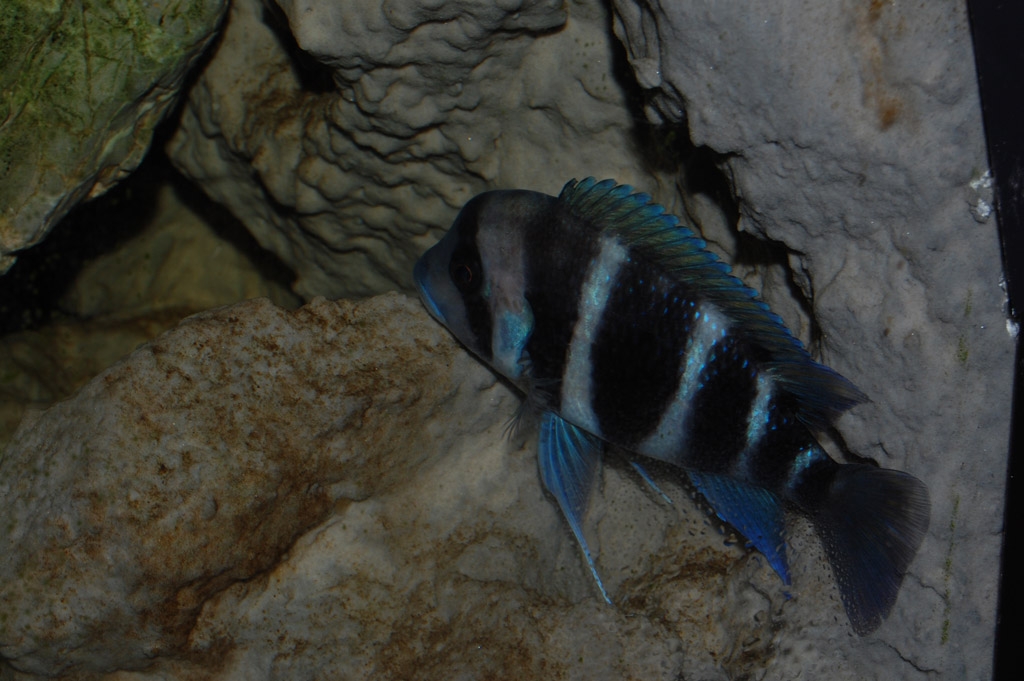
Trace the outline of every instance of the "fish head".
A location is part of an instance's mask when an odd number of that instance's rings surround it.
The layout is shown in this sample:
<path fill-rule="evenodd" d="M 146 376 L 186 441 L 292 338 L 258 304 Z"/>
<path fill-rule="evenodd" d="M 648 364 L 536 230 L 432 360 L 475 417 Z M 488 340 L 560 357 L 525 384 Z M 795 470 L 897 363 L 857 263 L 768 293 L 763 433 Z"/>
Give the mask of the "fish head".
<path fill-rule="evenodd" d="M 556 199 L 539 192 L 518 191 L 492 191 L 476 196 L 465 205 L 444 237 L 421 257 L 414 267 L 414 279 L 424 304 L 431 315 L 449 329 L 454 336 L 473 353 L 516 384 L 522 386 L 527 363 L 526 346 L 534 327 L 534 317 L 526 296 L 526 272 L 528 261 L 529 234 L 549 216 Z"/>

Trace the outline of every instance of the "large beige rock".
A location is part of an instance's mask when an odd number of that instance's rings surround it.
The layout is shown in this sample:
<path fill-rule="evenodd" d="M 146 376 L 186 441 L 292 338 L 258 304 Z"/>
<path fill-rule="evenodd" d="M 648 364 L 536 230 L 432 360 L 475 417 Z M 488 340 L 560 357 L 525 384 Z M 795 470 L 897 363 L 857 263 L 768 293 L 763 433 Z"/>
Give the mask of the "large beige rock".
<path fill-rule="evenodd" d="M 187 73 L 213 37 L 228 3 L 224 0 L 80 0 L 76 2 L 40 2 L 36 0 L 5 0 L 0 6 L 0 258 L 0 274 L 14 264 L 15 252 L 39 242 L 76 203 L 104 192 L 136 168 L 150 145 L 153 130 L 176 100 Z"/>
<path fill-rule="evenodd" d="M 513 678 L 519 679 L 726 678 L 759 669 L 776 655 L 772 633 L 781 626 L 815 626 L 826 633 L 846 631 L 814 550 L 806 551 L 800 597 L 790 601 L 764 561 L 728 543 L 670 479 L 665 482 L 677 505 L 663 505 L 623 466 L 611 466 L 587 523 L 602 551 L 600 565 L 619 607 L 603 604 L 555 504 L 542 493 L 531 432 L 524 442 L 502 437 L 516 404 L 514 396 L 428 317 L 418 303 L 393 293 L 357 305 L 319 300 L 293 313 L 258 299 L 192 317 L 97 377 L 73 398 L 25 421 L 0 461 L 0 656 L 23 677 L 111 673 L 107 678 L 386 679 Z"/>
<path fill-rule="evenodd" d="M 451 377 L 426 360 L 424 351 L 440 345 L 436 361 L 451 361 L 456 348 L 425 323 L 428 338 L 407 332 L 410 305 L 398 297 L 379 301 L 373 314 L 323 302 L 292 314 L 260 299 L 192 318 L 99 376 L 73 398 L 24 423 L 0 461 L 0 503 L 3 508 L 0 653 L 17 668 L 47 674 L 70 670 L 98 671 L 142 667 L 161 655 L 183 651 L 202 605 L 217 592 L 271 570 L 300 535 L 329 516 L 336 503 L 364 499 L 412 474 L 434 452 L 421 441 L 425 417 L 458 390 Z M 419 399 L 430 374 L 433 400 Z M 394 448 L 389 456 L 376 455 L 384 441 Z"/>

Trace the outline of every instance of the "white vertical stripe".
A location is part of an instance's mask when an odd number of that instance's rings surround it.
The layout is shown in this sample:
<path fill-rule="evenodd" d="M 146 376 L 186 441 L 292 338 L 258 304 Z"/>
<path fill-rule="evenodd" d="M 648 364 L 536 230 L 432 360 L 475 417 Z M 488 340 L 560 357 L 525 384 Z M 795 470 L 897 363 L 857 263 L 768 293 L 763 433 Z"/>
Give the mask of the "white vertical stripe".
<path fill-rule="evenodd" d="M 728 329 L 725 318 L 709 306 L 697 306 L 693 314 L 693 324 L 686 346 L 684 359 L 680 366 L 681 376 L 675 395 L 664 411 L 656 429 L 638 446 L 638 453 L 678 465 L 686 463 L 686 446 L 691 425 L 690 418 L 693 399 L 703 386 L 699 382 L 701 373 L 717 343 L 724 339 Z"/>
<path fill-rule="evenodd" d="M 487 278 L 482 292 L 490 307 L 492 332 L 490 350 L 492 367 L 521 387 L 526 388 L 522 375 L 523 370 L 522 357 L 534 323 L 533 313 L 525 297 L 525 263 L 524 232 L 520 229 L 494 229 L 481 224 L 476 239 L 483 272 Z"/>
<path fill-rule="evenodd" d="M 785 487 L 785 491 L 791 493 L 800 485 L 802 478 L 804 474 L 812 464 L 827 457 L 827 455 L 815 444 L 806 446 L 798 451 L 790 465 L 790 470 Z"/>
<path fill-rule="evenodd" d="M 747 418 L 747 425 L 745 445 L 736 464 L 736 472 L 739 476 L 749 480 L 749 458 L 755 450 L 767 431 L 771 414 L 768 409 L 773 395 L 773 382 L 764 375 L 758 374 L 756 381 L 756 394 Z"/>
<path fill-rule="evenodd" d="M 592 347 L 594 338 L 609 297 L 622 265 L 627 259 L 628 251 L 622 244 L 612 238 L 602 237 L 599 242 L 599 253 L 589 266 L 581 288 L 577 321 L 574 327 L 561 389 L 561 415 L 570 422 L 596 435 L 601 436 L 600 427 L 592 406 L 593 387 L 592 380 Z"/>

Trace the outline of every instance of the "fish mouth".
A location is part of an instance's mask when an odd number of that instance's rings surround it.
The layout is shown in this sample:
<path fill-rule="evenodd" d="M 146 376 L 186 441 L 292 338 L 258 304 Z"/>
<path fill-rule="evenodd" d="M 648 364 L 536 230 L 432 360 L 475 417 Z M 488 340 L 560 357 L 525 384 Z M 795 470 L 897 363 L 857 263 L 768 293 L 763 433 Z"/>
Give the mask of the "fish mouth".
<path fill-rule="evenodd" d="M 414 267 L 414 279 L 422 302 L 430 315 L 442 324 L 446 323 L 444 317 L 427 288 L 426 281 L 428 276 L 427 265 L 424 258 L 420 258 L 416 263 Z"/>

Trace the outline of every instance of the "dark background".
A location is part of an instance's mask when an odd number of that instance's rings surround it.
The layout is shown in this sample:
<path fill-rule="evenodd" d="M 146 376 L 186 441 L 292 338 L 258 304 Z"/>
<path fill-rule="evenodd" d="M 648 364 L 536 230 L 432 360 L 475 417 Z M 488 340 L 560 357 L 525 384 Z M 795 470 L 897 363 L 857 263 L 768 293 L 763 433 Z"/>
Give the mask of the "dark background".
<path fill-rule="evenodd" d="M 1019 0 L 968 0 L 968 5 L 978 76 L 990 169 L 993 174 L 995 205 L 1001 240 L 1010 318 L 1019 325 L 1024 304 L 1024 131 L 1024 3 Z M 1024 473 L 1020 452 L 1024 438 L 1024 362 L 1019 335 L 1015 361 L 1001 575 L 994 658 L 994 678 L 1001 681 L 1019 677 L 1024 643 L 1022 584 L 1024 562 L 1020 549 L 1024 503 L 1020 478 Z"/>

